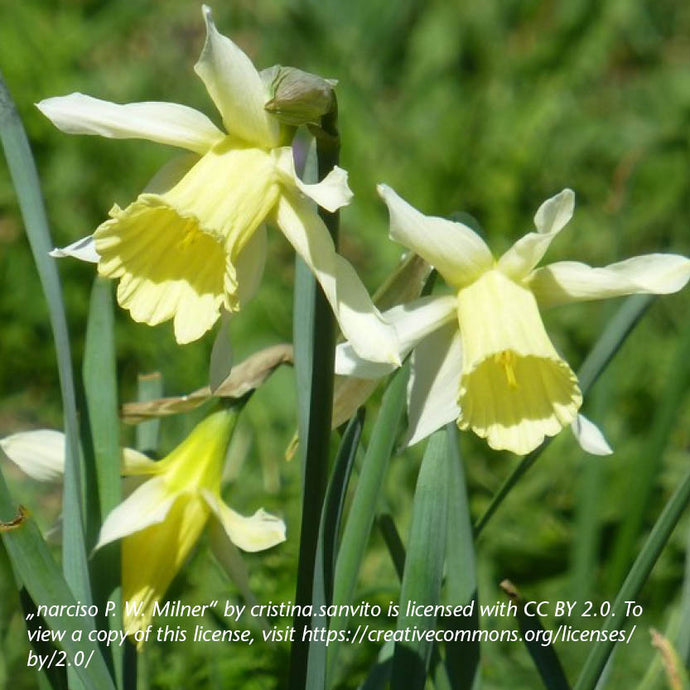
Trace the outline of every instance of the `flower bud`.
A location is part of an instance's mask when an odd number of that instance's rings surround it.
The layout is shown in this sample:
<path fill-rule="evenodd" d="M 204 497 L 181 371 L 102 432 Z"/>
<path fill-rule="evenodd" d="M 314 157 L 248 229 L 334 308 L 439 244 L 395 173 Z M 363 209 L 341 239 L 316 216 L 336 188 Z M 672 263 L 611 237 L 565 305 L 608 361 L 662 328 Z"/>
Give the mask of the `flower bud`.
<path fill-rule="evenodd" d="M 285 67 L 277 65 L 262 72 L 262 77 L 268 84 L 272 98 L 264 105 L 265 109 L 277 117 L 282 123 L 293 126 L 308 125 L 319 125 L 322 117 L 335 109 L 336 105 L 334 90 L 337 81 L 323 78 L 292 67 Z"/>

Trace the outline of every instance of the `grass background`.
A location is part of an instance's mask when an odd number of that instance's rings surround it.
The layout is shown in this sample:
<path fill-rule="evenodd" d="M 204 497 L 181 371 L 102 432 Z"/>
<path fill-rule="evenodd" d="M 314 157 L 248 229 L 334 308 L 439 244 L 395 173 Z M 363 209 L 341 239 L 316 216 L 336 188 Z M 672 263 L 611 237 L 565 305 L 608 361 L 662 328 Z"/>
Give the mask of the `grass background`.
<path fill-rule="evenodd" d="M 640 253 L 664 250 L 690 255 L 690 7 L 680 1 L 457 2 L 427 1 L 247 0 L 212 4 L 217 25 L 249 54 L 260 69 L 280 62 L 338 79 L 343 160 L 356 200 L 342 215 L 342 248 L 372 291 L 396 264 L 402 250 L 388 240 L 386 210 L 375 194 L 375 183 L 385 181 L 423 212 L 446 217 L 464 211 L 478 219 L 497 254 L 530 229 L 537 205 L 568 185 L 577 195 L 575 218 L 550 249 L 547 260 L 574 259 L 601 266 Z M 608 458 L 585 457 L 565 431 L 521 482 L 487 528 L 478 545 L 480 600 L 504 600 L 496 585 L 507 576 L 531 599 L 611 600 L 637 547 L 688 463 L 690 409 L 685 398 L 689 293 L 658 299 L 585 402 L 584 412 L 602 426 L 616 453 Z M 55 129 L 32 105 L 42 98 L 77 91 L 114 101 L 163 100 L 189 104 L 220 120 L 192 68 L 204 39 L 199 4 L 183 0 L 161 2 L 0 0 L 0 65 L 32 141 L 43 184 L 56 246 L 90 233 L 104 219 L 111 203 L 126 205 L 174 151 L 152 143 L 66 136 Z M 56 369 L 46 311 L 6 168 L 0 168 L 0 434 L 62 423 Z M 261 505 L 286 517 L 289 537 L 285 546 L 247 558 L 258 600 L 288 601 L 293 597 L 299 512 L 299 467 L 282 459 L 295 426 L 292 372 L 282 370 L 253 398 L 239 434 L 237 457 L 247 458 L 227 496 L 233 507 L 248 513 Z M 148 647 L 141 666 L 150 688 L 281 687 L 288 648 L 198 646 L 173 643 Z M 134 398 L 137 373 L 161 370 L 167 394 L 183 393 L 204 384 L 212 337 L 184 347 L 175 345 L 169 323 L 152 329 L 132 322 L 124 311 L 116 312 L 120 399 Z M 655 655 L 646 630 L 667 627 L 681 600 L 687 525 L 684 521 L 660 560 L 643 594 L 644 614 L 632 643 L 618 652 L 608 687 L 634 687 Z M 232 325 L 237 360 L 266 344 L 290 340 L 293 257 L 287 241 L 273 232 L 268 269 L 259 295 Z M 555 344 L 577 368 L 615 308 L 615 303 L 596 303 L 562 308 L 545 316 Z M 34 677 L 24 669 L 26 649 L 13 586 L 5 564 L 0 578 L 0 676 L 17 678 L 15 687 L 34 687 Z M 472 510 L 478 516 L 517 459 L 463 435 Z M 537 674 L 522 646 L 494 643 L 483 646 L 484 688 L 538 688 Z M 202 545 L 171 591 L 193 603 L 236 596 Z M 76 362 L 80 361 L 93 267 L 68 260 L 60 263 Z M 405 536 L 420 447 L 392 461 L 385 498 Z M 396 599 L 399 586 L 382 543 L 375 534 L 361 579 L 361 597 L 373 601 Z M 23 504 L 46 508 L 45 525 L 58 507 L 57 489 L 42 490 L 16 476 L 15 495 Z M 355 687 L 376 650 L 353 649 L 341 687 Z M 571 679 L 587 654 L 586 644 L 558 646 Z M 185 418 L 165 421 L 162 451 L 168 450 L 192 425 Z M 486 628 L 512 626 L 512 619 L 485 620 Z M 628 548 L 619 547 L 622 529 L 632 530 Z"/>

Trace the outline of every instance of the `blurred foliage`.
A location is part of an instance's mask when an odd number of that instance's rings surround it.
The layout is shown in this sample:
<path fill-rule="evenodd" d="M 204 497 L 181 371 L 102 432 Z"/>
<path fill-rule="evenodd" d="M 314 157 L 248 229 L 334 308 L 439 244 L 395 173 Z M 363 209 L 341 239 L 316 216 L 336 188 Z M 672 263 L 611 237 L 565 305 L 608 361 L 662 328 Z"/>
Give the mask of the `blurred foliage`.
<path fill-rule="evenodd" d="M 374 185 L 385 181 L 423 212 L 443 216 L 465 211 L 478 219 L 496 253 L 530 229 L 538 204 L 567 186 L 577 191 L 576 216 L 546 257 L 603 265 L 636 254 L 664 250 L 690 255 L 690 5 L 682 0 L 449 1 L 422 0 L 237 0 L 213 5 L 217 26 L 246 50 L 260 69 L 278 62 L 337 79 L 344 165 L 356 199 L 343 213 L 342 248 L 372 290 L 398 261 L 401 249 L 387 240 L 387 217 Z M 115 101 L 163 100 L 189 104 L 220 120 L 192 68 L 204 40 L 199 3 L 182 0 L 126 2 L 122 0 L 0 0 L 0 65 L 32 141 L 43 183 L 56 246 L 92 232 L 114 202 L 126 205 L 173 152 L 153 143 L 62 135 L 31 105 L 42 98 L 77 91 Z M 585 403 L 584 412 L 600 423 L 616 452 L 611 458 L 585 457 L 565 431 L 502 506 L 478 544 L 480 597 L 485 602 L 504 600 L 497 583 L 507 576 L 531 599 L 611 598 L 604 586 L 608 557 L 625 511 L 644 509 L 645 528 L 651 525 L 689 459 L 690 405 L 682 405 L 648 506 L 629 506 L 629 461 L 636 457 L 650 429 L 690 306 L 687 292 L 657 301 Z M 55 363 L 46 312 L 5 165 L 0 165 L 0 433 L 61 423 Z M 299 467 L 281 460 L 294 429 L 293 376 L 287 371 L 278 373 L 251 402 L 240 438 L 249 460 L 227 499 L 241 511 L 263 507 L 287 516 L 289 540 L 283 547 L 247 559 L 259 601 L 292 599 L 297 550 Z M 148 649 L 141 664 L 151 687 L 276 687 L 287 662 L 285 645 L 257 655 L 257 647 L 231 649 L 168 642 Z M 116 315 L 121 397 L 133 398 L 137 372 L 162 370 L 168 395 L 186 392 L 205 384 L 212 335 L 193 345 L 176 346 L 169 323 L 155 328 L 135 324 L 119 309 Z M 277 232 L 270 241 L 270 262 L 260 293 L 232 325 L 237 358 L 291 337 L 292 250 Z M 645 615 L 631 645 L 620 651 L 609 687 L 632 687 L 654 655 L 646 630 L 652 625 L 664 629 L 683 580 L 683 527 L 658 564 L 645 591 Z M 546 321 L 555 343 L 577 368 L 615 305 L 586 303 L 547 314 Z M 479 514 L 517 460 L 463 435 L 473 509 Z M 537 675 L 523 647 L 496 643 L 483 646 L 484 688 L 537 688 Z M 60 262 L 76 358 L 80 360 L 93 267 L 66 259 Z M 202 547 L 170 593 L 195 602 L 234 596 L 220 571 L 207 567 L 209 555 Z M 28 687 L 18 615 L 0 577 L 0 669 Z M 407 533 L 410 501 L 422 449 L 416 448 L 391 464 L 386 499 L 403 535 Z M 578 507 L 596 462 L 600 501 L 593 517 L 587 581 L 573 582 Z M 399 585 L 381 541 L 375 536 L 362 577 L 362 597 L 396 599 Z M 371 662 L 373 649 L 351 649 L 353 668 L 342 687 L 352 687 Z M 571 678 L 582 665 L 588 646 L 573 644 L 558 647 Z M 165 420 L 167 448 L 191 426 L 191 420 Z M 29 489 L 26 481 L 16 490 L 26 504 Z M 495 619 L 486 626 L 513 625 L 511 620 Z"/>

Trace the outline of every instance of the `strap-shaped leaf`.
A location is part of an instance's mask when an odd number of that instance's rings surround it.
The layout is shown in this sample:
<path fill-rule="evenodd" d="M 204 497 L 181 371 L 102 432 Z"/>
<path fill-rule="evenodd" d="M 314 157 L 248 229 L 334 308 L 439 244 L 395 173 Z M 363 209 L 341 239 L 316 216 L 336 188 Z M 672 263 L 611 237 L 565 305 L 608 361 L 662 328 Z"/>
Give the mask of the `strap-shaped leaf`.
<path fill-rule="evenodd" d="M 622 629 L 628 621 L 625 615 L 627 602 L 636 600 L 645 582 L 690 500 L 690 472 L 688 472 L 683 481 L 674 493 L 658 519 L 628 574 L 602 627 L 609 634 L 593 647 L 587 659 L 584 667 L 573 690 L 594 690 L 616 642 L 610 640 L 610 632 Z"/>
<path fill-rule="evenodd" d="M 431 436 L 421 466 L 414 497 L 409 541 L 405 563 L 400 600 L 400 612 L 398 618 L 398 631 L 414 631 L 419 633 L 421 638 L 396 642 L 393 662 L 391 690 L 423 690 L 425 683 L 434 642 L 424 638 L 424 632 L 435 630 L 436 617 L 414 607 L 433 605 L 439 603 L 445 556 L 449 485 L 448 474 L 448 438 L 444 428 Z"/>
<path fill-rule="evenodd" d="M 64 415 L 64 425 L 66 437 L 66 457 L 63 498 L 63 569 L 67 581 L 81 603 L 90 603 L 91 596 L 83 520 L 78 425 L 68 332 L 60 282 L 54 260 L 49 255 L 52 245 L 37 172 L 26 134 L 4 81 L 0 74 L 0 137 L 19 202 L 29 241 L 48 308 L 50 321 L 55 343 Z M 79 682 L 74 675 L 74 669 L 70 666 L 68 673 L 76 690 Z"/>
<path fill-rule="evenodd" d="M 351 604 L 365 550 L 368 543 L 388 466 L 393 450 L 404 408 L 409 366 L 406 365 L 395 373 L 385 393 L 360 470 L 356 487 L 346 522 L 336 562 L 333 602 L 340 605 Z M 329 678 L 334 673 L 339 644 L 330 645 L 328 665 Z M 345 616 L 331 618 L 331 630 L 345 630 L 348 622 Z"/>
<path fill-rule="evenodd" d="M 2 532 L 1 536 L 11 561 L 18 586 L 24 588 L 33 602 L 38 605 L 44 605 L 57 611 L 60 606 L 76 606 L 75 598 L 52 556 L 33 519 L 30 516 L 14 529 Z M 116 690 L 98 645 L 88 640 L 88 632 L 93 629 L 90 618 L 78 616 L 61 616 L 47 615 L 43 617 L 53 631 L 64 631 L 64 635 L 58 646 L 67 653 L 67 660 L 89 659 L 89 663 L 73 664 L 71 669 L 84 688 L 97 688 L 105 690 Z M 16 517 L 16 507 L 12 501 L 3 477 L 0 471 L 0 520 L 6 523 Z"/>

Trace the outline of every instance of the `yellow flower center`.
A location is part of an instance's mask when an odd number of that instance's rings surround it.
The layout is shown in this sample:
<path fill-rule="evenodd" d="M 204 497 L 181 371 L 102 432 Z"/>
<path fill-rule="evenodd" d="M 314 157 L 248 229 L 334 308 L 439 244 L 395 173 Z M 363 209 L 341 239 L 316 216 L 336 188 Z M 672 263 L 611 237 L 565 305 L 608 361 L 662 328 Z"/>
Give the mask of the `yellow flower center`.
<path fill-rule="evenodd" d="M 505 350 L 494 355 L 494 359 L 495 363 L 499 364 L 503 369 L 508 383 L 511 388 L 517 388 L 518 386 L 514 370 L 515 356 L 513 352 L 508 350 Z"/>
<path fill-rule="evenodd" d="M 195 221 L 190 219 L 185 222 L 182 230 L 183 236 L 176 244 L 177 249 L 184 251 L 188 249 L 191 246 L 199 242 L 202 237 L 201 231 L 199 230 Z"/>

